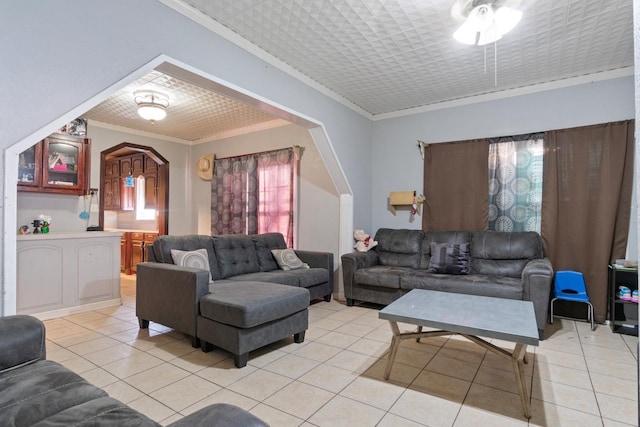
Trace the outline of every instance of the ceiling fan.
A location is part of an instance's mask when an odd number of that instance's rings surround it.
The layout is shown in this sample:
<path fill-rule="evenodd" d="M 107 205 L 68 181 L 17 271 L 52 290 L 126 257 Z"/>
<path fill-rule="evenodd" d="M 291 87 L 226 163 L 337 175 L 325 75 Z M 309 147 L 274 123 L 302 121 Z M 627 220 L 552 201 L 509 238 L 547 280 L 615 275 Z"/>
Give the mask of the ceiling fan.
<path fill-rule="evenodd" d="M 482 46 L 496 41 L 515 27 L 522 17 L 522 11 L 517 8 L 522 0 L 456 0 L 451 9 L 451 14 L 454 19 L 462 23 L 454 34 L 454 38 L 460 42 L 465 44 Z"/>

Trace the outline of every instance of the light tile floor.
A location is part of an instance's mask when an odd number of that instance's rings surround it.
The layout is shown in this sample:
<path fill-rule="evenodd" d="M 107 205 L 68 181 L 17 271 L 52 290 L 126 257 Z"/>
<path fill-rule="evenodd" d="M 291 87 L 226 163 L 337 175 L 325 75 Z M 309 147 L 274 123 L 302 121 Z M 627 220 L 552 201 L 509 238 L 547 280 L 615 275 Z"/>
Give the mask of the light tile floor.
<path fill-rule="evenodd" d="M 46 321 L 48 358 L 60 362 L 117 398 L 162 424 L 167 424 L 208 404 L 222 401 L 238 405 L 275 426 L 522 426 L 633 426 L 638 420 L 637 338 L 612 333 L 606 325 L 599 325 L 593 333 L 587 323 L 558 319 L 546 329 L 547 338 L 537 347 L 528 347 L 530 363 L 526 367 L 526 377 L 531 396 L 532 417 L 529 421 L 523 416 L 512 369 L 509 362 L 460 337 L 444 337 L 402 342 L 389 381 L 382 380 L 391 333 L 388 323 L 379 319 L 376 308 L 346 306 L 338 301 L 314 303 L 309 309 L 310 323 L 304 343 L 298 344 L 288 339 L 251 353 L 247 367 L 237 370 L 228 352 L 220 351 L 205 353 L 191 347 L 188 337 L 154 322 L 148 330 L 139 330 L 135 313 L 135 276 L 122 276 L 123 305 Z M 511 349 L 513 344 L 497 342 Z"/>

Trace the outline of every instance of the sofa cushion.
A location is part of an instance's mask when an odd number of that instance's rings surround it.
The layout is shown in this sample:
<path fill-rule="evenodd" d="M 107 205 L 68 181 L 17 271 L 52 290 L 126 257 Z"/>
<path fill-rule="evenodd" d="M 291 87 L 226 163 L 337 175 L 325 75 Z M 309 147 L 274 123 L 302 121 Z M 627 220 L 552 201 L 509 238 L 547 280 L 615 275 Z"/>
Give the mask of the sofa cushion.
<path fill-rule="evenodd" d="M 521 300 L 523 296 L 522 280 L 500 276 L 474 275 L 454 275 L 429 273 L 423 270 L 413 270 L 402 275 L 400 279 L 401 288 L 407 291 L 413 289 L 423 289 L 495 297 Z"/>
<path fill-rule="evenodd" d="M 431 256 L 431 243 L 435 242 L 438 243 L 459 243 L 457 244 L 466 243 L 471 244 L 472 238 L 472 233 L 468 231 L 428 231 L 424 233 L 424 237 L 421 248 L 421 255 L 419 268 L 428 270 Z"/>
<path fill-rule="evenodd" d="M 273 283 L 299 287 L 299 278 L 288 271 L 286 272 L 278 269 L 273 271 L 265 272 L 259 272 L 243 274 L 229 277 L 227 280 L 236 282 L 241 281 L 253 281 Z"/>
<path fill-rule="evenodd" d="M 432 273 L 455 274 L 469 274 L 469 243 L 437 243 L 433 242 L 430 244 L 431 250 L 431 257 L 428 271 Z"/>
<path fill-rule="evenodd" d="M 42 360 L 5 372 L 0 378 L 0 425 L 4 426 L 19 425 L 33 425 L 55 414 L 94 399 L 107 396 L 106 392 L 90 384 L 80 376 L 55 362 Z"/>
<path fill-rule="evenodd" d="M 221 278 L 225 278 L 242 274 L 251 273 L 260 271 L 255 245 L 251 236 L 245 235 L 221 235 L 213 237 L 213 244 L 218 262 Z"/>
<path fill-rule="evenodd" d="M 171 249 L 171 255 L 173 260 L 176 265 L 183 267 L 188 267 L 206 270 L 209 272 L 209 281 L 211 284 L 212 281 L 210 269 L 208 261 L 208 257 L 206 249 L 200 249 L 193 251 L 184 251 L 175 249 Z"/>
<path fill-rule="evenodd" d="M 286 317 L 294 313 L 304 310 L 308 307 L 310 298 L 308 290 L 301 288 L 271 283 L 242 281 L 233 283 L 214 284 L 210 288 L 211 292 L 200 299 L 200 311 L 202 316 L 217 322 L 241 328 L 249 328 L 264 324 L 268 322 Z"/>
<path fill-rule="evenodd" d="M 378 253 L 379 264 L 383 266 L 418 268 L 420 263 L 421 248 L 424 232 L 420 230 L 394 229 L 381 228 L 377 232 L 374 240 L 378 241 L 378 245 L 373 249 Z"/>
<path fill-rule="evenodd" d="M 121 402 L 115 399 L 108 397 L 102 397 L 97 399 L 91 400 L 59 412 L 32 427 L 41 427 L 70 426 L 85 425 L 95 427 L 129 426 L 144 427 L 159 427 L 160 425 L 144 415 Z"/>
<path fill-rule="evenodd" d="M 329 271 L 324 268 L 311 268 L 307 269 L 302 269 L 289 271 L 288 273 L 293 276 L 297 278 L 299 282 L 299 286 L 304 288 L 308 288 L 326 283 L 329 281 Z"/>
<path fill-rule="evenodd" d="M 158 262 L 174 264 L 171 254 L 171 250 L 193 251 L 200 249 L 206 249 L 208 257 L 210 274 L 214 281 L 221 278 L 216 255 L 213 244 L 213 240 L 211 236 L 195 235 L 174 236 L 164 235 L 158 237 L 153 244 L 153 252 Z"/>
<path fill-rule="evenodd" d="M 281 233 L 265 233 L 261 234 L 256 234 L 251 236 L 255 244 L 258 260 L 260 267 L 260 271 L 271 271 L 279 268 L 275 260 L 271 251 L 274 249 L 286 249 L 287 247 L 284 237 Z"/>
<path fill-rule="evenodd" d="M 478 231 L 473 234 L 471 249 L 471 274 L 497 275 L 520 278 L 523 269 L 529 260 L 543 258 L 542 242 L 538 233 L 534 232 L 514 232 Z"/>
<path fill-rule="evenodd" d="M 301 261 L 297 256 L 293 249 L 275 249 L 271 251 L 276 262 L 281 270 L 286 271 L 301 269 L 308 269 L 309 265 Z"/>
<path fill-rule="evenodd" d="M 357 270 L 354 275 L 354 281 L 359 284 L 396 289 L 400 289 L 400 276 L 405 273 L 412 270 L 407 267 L 397 267 L 381 266 L 379 265 L 368 268 Z"/>

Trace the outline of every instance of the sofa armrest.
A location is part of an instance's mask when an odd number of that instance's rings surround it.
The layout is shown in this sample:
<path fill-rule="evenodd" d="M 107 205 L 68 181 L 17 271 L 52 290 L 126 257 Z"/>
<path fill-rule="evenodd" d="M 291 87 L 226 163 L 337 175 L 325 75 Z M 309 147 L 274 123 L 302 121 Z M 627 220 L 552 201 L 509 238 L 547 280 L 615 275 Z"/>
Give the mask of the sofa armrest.
<path fill-rule="evenodd" d="M 218 403 L 203 408 L 169 425 L 168 427 L 185 427 L 200 426 L 223 427 L 269 427 L 269 425 L 250 413 L 236 406 L 222 403 Z"/>
<path fill-rule="evenodd" d="M 44 360 L 46 357 L 45 330 L 44 324 L 38 319 L 34 317 L 25 315 L 14 315 L 0 318 L 0 361 L 0 371 L 16 367 L 39 360 Z"/>
<path fill-rule="evenodd" d="M 196 333 L 196 319 L 199 312 L 198 304 L 201 297 L 209 293 L 209 274 L 208 270 L 177 266 L 173 264 L 164 263 L 144 262 L 137 265 L 136 280 L 136 315 L 140 320 L 153 321 L 171 327 L 195 337 Z"/>
<path fill-rule="evenodd" d="M 355 252 L 344 254 L 341 257 L 344 269 L 344 264 L 347 263 L 351 265 L 354 272 L 358 269 L 371 267 L 379 264 L 377 251 L 373 250 L 374 251 L 360 252 Z"/>
<path fill-rule="evenodd" d="M 295 250 L 296 255 L 305 263 L 314 268 L 324 268 L 330 271 L 330 273 L 333 273 L 333 253 L 329 252 L 312 251 L 300 250 Z"/>
<path fill-rule="evenodd" d="M 548 311 L 554 272 L 549 258 L 533 259 L 525 266 L 522 272 L 523 294 L 523 299 L 528 300 L 533 302 L 539 331 L 544 331 L 548 317 Z"/>
<path fill-rule="evenodd" d="M 309 265 L 309 267 L 316 268 L 324 268 L 328 270 L 329 274 L 330 293 L 333 293 L 334 287 L 334 260 L 333 253 L 329 252 L 300 250 L 295 250 L 296 255 L 300 258 L 300 260 Z"/>
<path fill-rule="evenodd" d="M 341 256 L 344 290 L 348 303 L 351 298 L 352 300 L 353 294 L 354 276 L 357 270 L 378 265 L 378 254 L 374 249 L 373 251 L 348 253 Z"/>

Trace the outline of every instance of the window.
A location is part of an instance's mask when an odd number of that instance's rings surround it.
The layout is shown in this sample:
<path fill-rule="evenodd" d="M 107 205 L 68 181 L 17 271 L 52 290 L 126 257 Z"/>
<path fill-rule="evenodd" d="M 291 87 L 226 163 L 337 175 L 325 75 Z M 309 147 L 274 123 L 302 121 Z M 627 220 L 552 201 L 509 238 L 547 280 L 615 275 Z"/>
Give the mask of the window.
<path fill-rule="evenodd" d="M 156 216 L 156 209 L 146 209 L 145 204 L 146 204 L 145 191 L 146 191 L 145 184 L 145 180 L 144 176 L 140 175 L 135 180 L 135 187 L 136 201 L 135 206 L 136 216 L 136 220 L 154 220 Z"/>
<path fill-rule="evenodd" d="M 542 186 L 543 166 L 543 133 L 516 137 L 500 138 L 489 143 L 489 229 L 499 231 L 541 231 Z"/>
<path fill-rule="evenodd" d="M 285 149 L 223 159 L 216 159 L 214 165 L 214 175 L 212 179 L 211 208 L 211 231 L 213 235 L 222 234 L 249 234 L 271 232 L 282 232 L 289 247 L 293 247 L 293 237 L 297 187 L 295 182 L 297 158 L 293 148 Z"/>

